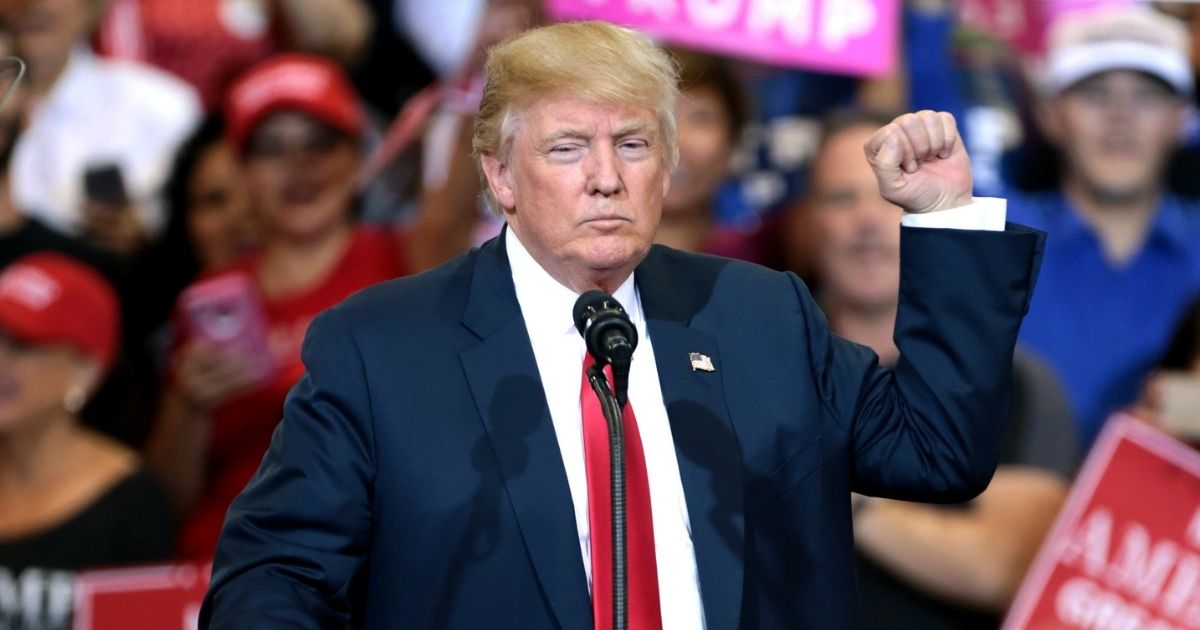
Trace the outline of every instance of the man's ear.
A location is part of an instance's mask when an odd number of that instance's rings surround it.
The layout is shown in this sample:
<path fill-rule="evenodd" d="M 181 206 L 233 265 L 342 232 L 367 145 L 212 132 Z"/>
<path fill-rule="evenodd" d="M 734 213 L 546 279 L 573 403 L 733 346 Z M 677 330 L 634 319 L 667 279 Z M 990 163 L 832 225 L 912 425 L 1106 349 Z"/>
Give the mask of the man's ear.
<path fill-rule="evenodd" d="M 507 163 L 497 155 L 489 152 L 481 154 L 480 158 L 483 171 L 488 183 L 489 188 L 498 204 L 507 212 L 512 210 L 515 206 L 515 197 L 511 180 L 511 172 Z"/>

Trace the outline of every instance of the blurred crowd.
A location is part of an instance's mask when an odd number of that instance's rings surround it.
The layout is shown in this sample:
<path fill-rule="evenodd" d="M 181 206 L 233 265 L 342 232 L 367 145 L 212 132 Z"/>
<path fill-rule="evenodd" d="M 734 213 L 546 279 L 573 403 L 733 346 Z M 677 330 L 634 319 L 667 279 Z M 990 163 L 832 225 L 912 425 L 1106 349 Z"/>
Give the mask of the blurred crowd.
<path fill-rule="evenodd" d="M 470 144 L 487 47 L 548 19 L 539 0 L 0 0 L 0 87 L 10 91 L 0 110 L 0 629 L 68 628 L 73 572 L 81 568 L 211 557 L 228 504 L 255 472 L 290 389 L 303 371 L 299 348 L 313 316 L 367 285 L 429 269 L 500 232 L 501 219 L 487 211 Z M 748 260 L 801 275 L 820 302 L 835 333 L 873 348 L 885 365 L 898 359 L 892 333 L 899 298 L 900 210 L 881 199 L 861 147 L 874 130 L 902 112 L 933 108 L 954 113 L 971 154 L 977 194 L 1007 198 L 1008 218 L 1050 234 L 1014 364 L 1012 421 L 1001 445 L 1001 465 L 989 489 L 968 505 L 932 506 L 853 496 L 861 596 L 866 627 L 996 627 L 1106 419 L 1122 411 L 1200 444 L 1200 120 L 1195 109 L 1200 10 L 1187 3 L 1085 3 L 1056 12 L 1038 52 L 1026 51 L 984 29 L 954 0 L 909 0 L 903 4 L 902 43 L 896 70 L 881 77 L 859 78 L 768 66 L 675 48 L 681 72 L 678 160 L 657 240 L 671 247 Z"/>

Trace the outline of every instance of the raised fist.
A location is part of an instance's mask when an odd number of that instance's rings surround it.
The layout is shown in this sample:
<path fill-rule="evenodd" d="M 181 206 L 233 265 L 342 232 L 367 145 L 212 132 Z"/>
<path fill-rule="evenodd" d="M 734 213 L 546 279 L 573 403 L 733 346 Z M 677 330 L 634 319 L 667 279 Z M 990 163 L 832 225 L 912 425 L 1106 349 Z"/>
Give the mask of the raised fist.
<path fill-rule="evenodd" d="M 950 113 L 926 111 L 902 115 L 877 131 L 864 146 L 867 158 L 874 171 L 881 194 L 885 199 L 911 213 L 930 212 L 964 206 L 971 203 L 973 185 L 969 159 L 958 133 L 954 117 Z"/>

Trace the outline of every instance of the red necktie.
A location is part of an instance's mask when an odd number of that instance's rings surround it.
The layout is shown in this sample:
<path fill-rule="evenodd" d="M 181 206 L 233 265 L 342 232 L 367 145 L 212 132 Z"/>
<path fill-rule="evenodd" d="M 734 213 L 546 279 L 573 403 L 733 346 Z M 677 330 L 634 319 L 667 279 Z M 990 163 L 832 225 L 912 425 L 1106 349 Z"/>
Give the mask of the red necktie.
<path fill-rule="evenodd" d="M 628 591 L 628 630 L 658 630 L 662 628 L 649 487 L 642 444 L 631 405 L 627 404 L 623 411 L 623 421 L 626 473 L 626 535 Z M 598 399 L 587 378 L 587 371 L 595 362 L 589 353 L 585 358 L 581 398 L 589 509 L 594 625 L 595 630 L 612 629 L 612 542 L 610 456 L 608 428 Z M 611 366 L 605 366 L 605 372 L 611 389 L 612 385 Z"/>

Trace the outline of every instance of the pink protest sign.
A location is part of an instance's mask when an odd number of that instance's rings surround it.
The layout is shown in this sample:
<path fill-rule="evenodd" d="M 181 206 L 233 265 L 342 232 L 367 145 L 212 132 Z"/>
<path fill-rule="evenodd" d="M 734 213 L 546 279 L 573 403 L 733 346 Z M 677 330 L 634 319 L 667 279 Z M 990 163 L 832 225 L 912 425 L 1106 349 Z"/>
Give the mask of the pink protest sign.
<path fill-rule="evenodd" d="M 781 65 L 847 74 L 878 75 L 892 70 L 896 56 L 900 0 L 547 0 L 547 8 L 551 15 L 561 20 L 598 19 L 629 26 L 671 43 Z"/>
<path fill-rule="evenodd" d="M 1200 630 L 1200 453 L 1161 433 L 1125 416 L 1111 418 L 1084 466 L 1053 529 L 1041 549 L 1016 598 L 1004 626 L 1004 630 L 1129 629 L 1166 630 Z"/>

